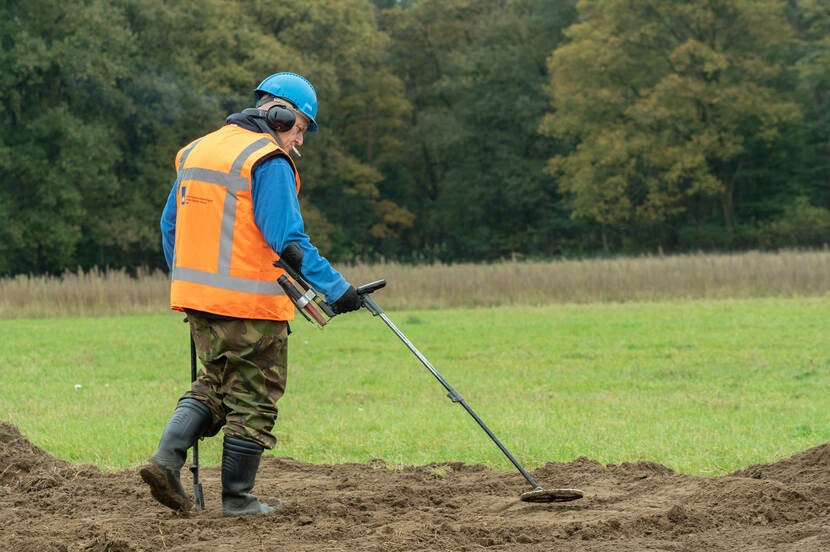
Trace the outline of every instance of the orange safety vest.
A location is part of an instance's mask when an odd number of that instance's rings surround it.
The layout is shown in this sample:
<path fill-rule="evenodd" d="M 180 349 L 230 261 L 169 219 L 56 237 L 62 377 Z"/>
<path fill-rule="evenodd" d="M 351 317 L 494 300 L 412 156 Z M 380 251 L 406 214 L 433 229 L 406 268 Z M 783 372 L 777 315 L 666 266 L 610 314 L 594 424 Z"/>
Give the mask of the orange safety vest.
<path fill-rule="evenodd" d="M 269 247 L 254 220 L 252 197 L 252 172 L 258 161 L 282 154 L 293 167 L 298 194 L 300 187 L 300 179 L 293 161 L 271 136 L 250 131 L 234 125 L 227 125 L 185 146 L 176 156 L 177 178 L 176 194 L 177 208 L 170 304 L 173 310 L 192 309 L 215 314 L 248 319 L 293 320 L 295 308 L 276 280 L 284 272 L 272 265 L 279 255 Z"/>

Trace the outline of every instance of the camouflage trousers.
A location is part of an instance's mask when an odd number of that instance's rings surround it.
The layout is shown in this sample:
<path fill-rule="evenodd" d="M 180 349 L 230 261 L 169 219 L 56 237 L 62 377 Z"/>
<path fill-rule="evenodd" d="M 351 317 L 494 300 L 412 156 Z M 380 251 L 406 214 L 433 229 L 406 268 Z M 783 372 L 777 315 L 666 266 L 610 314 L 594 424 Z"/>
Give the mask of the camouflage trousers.
<path fill-rule="evenodd" d="M 284 394 L 287 376 L 287 349 L 288 323 L 283 321 L 255 320 L 226 320 L 203 317 L 188 312 L 188 317 L 197 353 L 202 365 L 190 390 L 181 398 L 193 398 L 205 404 L 212 414 L 212 424 L 206 436 L 213 436 L 223 427 L 226 435 L 254 441 L 268 449 L 275 447 L 276 439 L 271 432 L 278 414 L 277 401 Z"/>

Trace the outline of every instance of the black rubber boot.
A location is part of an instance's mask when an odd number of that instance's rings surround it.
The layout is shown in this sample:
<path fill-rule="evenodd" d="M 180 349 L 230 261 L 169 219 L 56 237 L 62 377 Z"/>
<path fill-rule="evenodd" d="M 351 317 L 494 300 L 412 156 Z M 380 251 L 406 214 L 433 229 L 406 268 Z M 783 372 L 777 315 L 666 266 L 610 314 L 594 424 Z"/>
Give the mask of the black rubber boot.
<path fill-rule="evenodd" d="M 212 417 L 209 410 L 204 404 L 194 399 L 186 398 L 179 401 L 175 410 L 164 430 L 157 450 L 139 470 L 141 477 L 150 487 L 152 496 L 160 503 L 174 510 L 186 513 L 191 509 L 191 501 L 183 489 L 180 478 L 180 471 L 186 460 L 187 451 L 208 428 Z"/>
<path fill-rule="evenodd" d="M 255 442 L 225 435 L 224 440 L 221 477 L 222 481 L 222 507 L 224 516 L 235 516 L 256 514 L 272 512 L 275 508 L 267 504 L 260 502 L 258 498 L 250 493 L 253 488 L 262 453 L 264 448 Z M 276 507 L 282 506 L 281 501 Z"/>

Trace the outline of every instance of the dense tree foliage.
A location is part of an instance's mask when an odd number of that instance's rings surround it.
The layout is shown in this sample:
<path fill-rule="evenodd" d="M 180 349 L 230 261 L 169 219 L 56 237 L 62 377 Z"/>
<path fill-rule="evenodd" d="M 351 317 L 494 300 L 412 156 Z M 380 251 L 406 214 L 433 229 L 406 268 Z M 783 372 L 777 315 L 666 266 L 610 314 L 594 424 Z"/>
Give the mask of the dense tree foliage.
<path fill-rule="evenodd" d="M 827 131 L 804 119 L 805 101 L 799 101 L 797 72 L 787 70 L 798 50 L 793 26 L 786 16 L 785 4 L 777 0 L 699 0 L 671 3 L 655 3 L 632 0 L 583 0 L 579 3 L 580 21 L 567 30 L 568 41 L 558 47 L 549 60 L 554 111 L 546 116 L 542 130 L 572 144 L 571 151 L 551 159 L 548 167 L 570 199 L 573 216 L 602 224 L 606 245 L 610 234 L 629 248 L 653 245 L 667 247 L 751 245 L 759 240 L 757 220 L 774 218 L 782 209 L 805 214 L 814 201 L 826 207 L 828 198 L 826 171 L 805 170 L 804 163 L 828 169 L 826 152 L 811 142 Z M 827 212 L 814 211 L 813 241 L 827 240 Z M 802 56 L 802 75 L 817 74 L 815 45 L 811 42 Z M 793 16 L 802 17 L 807 13 L 794 7 Z M 813 86 L 826 91 L 825 82 Z M 816 118 L 816 109 L 805 109 Z"/>
<path fill-rule="evenodd" d="M 308 136 L 299 166 L 303 179 L 302 205 L 309 234 L 325 254 L 337 261 L 383 257 L 404 260 L 491 260 L 515 254 L 540 257 L 608 251 L 624 252 L 822 245 L 830 240 L 830 8 L 827 0 L 698 0 L 655 3 L 626 0 L 316 0 L 280 6 L 258 0 L 204 0 L 198 3 L 161 0 L 83 0 L 72 4 L 29 0 L 0 2 L 0 274 L 59 271 L 77 266 L 163 266 L 157 219 L 175 176 L 172 161 L 179 147 L 222 124 L 227 115 L 252 104 L 252 89 L 266 76 L 282 69 L 304 74 L 314 83 L 320 98 L 320 132 Z"/>

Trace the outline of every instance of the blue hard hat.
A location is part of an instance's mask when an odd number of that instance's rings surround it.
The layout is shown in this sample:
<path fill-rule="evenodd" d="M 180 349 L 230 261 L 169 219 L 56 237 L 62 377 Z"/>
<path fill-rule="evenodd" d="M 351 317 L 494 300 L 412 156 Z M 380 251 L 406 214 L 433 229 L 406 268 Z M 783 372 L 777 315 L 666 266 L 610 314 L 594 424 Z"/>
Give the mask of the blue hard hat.
<path fill-rule="evenodd" d="M 298 74 L 287 72 L 273 74 L 266 78 L 255 90 L 256 99 L 260 99 L 265 94 L 270 94 L 276 97 L 287 99 L 303 114 L 310 120 L 308 131 L 312 132 L 316 131 L 318 126 L 315 119 L 317 111 L 317 98 L 315 90 L 309 81 Z"/>

